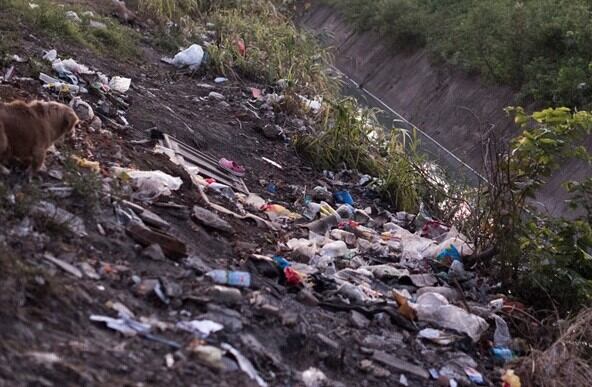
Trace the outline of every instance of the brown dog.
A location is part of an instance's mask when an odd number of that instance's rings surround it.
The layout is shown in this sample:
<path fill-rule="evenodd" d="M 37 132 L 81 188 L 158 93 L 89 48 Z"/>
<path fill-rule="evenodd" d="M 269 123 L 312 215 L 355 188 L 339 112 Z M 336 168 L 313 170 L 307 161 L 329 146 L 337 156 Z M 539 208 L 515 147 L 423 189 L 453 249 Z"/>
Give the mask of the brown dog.
<path fill-rule="evenodd" d="M 71 133 L 80 120 L 70 107 L 56 102 L 33 101 L 29 103 L 17 100 L 10 103 L 0 103 L 0 163 L 15 160 L 21 162 L 24 166 L 31 167 L 32 171 L 37 172 L 43 165 L 47 150 L 55 142 L 66 134 Z"/>

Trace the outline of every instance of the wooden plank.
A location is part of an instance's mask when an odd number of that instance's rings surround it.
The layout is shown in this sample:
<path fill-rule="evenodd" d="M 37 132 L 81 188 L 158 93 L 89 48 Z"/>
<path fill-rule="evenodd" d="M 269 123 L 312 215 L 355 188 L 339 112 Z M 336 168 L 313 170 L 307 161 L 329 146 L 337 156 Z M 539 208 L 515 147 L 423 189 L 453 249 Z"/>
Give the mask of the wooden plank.
<path fill-rule="evenodd" d="M 228 185 L 241 192 L 248 194 L 249 191 L 242 179 L 220 168 L 216 159 L 210 155 L 204 153 L 172 137 L 165 134 L 164 139 L 160 141 L 161 146 L 164 146 L 174 151 L 179 158 L 183 159 L 183 161 L 198 167 L 200 175 L 216 179 L 220 183 Z"/>

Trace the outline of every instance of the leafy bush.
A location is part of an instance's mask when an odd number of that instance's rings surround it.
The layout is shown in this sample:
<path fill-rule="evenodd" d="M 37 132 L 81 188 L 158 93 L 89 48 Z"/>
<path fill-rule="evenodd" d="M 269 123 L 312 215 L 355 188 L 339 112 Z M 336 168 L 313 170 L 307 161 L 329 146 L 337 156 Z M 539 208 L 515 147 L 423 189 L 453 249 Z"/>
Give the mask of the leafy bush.
<path fill-rule="evenodd" d="M 592 229 L 590 221 L 592 217 L 592 177 L 580 182 L 567 182 L 566 186 L 574 195 L 571 200 L 571 205 L 582 210 L 571 218 L 553 218 L 536 212 L 530 205 L 539 189 L 562 163 L 569 158 L 577 158 L 592 164 L 592 157 L 584 146 L 578 146 L 584 138 L 592 133 L 592 112 L 573 112 L 567 108 L 548 109 L 528 115 L 522 108 L 512 108 L 508 111 L 515 115 L 515 122 L 525 130 L 511 142 L 509 150 L 497 158 L 491 187 L 487 187 L 482 207 L 488 213 L 483 218 L 482 229 L 489 229 L 499 252 L 496 262 L 490 266 L 497 268 L 503 283 L 517 295 L 525 298 L 533 305 L 567 313 L 578 310 L 592 301 Z M 541 289 L 547 296 L 541 298 Z M 548 304 L 553 299 L 553 305 Z"/>

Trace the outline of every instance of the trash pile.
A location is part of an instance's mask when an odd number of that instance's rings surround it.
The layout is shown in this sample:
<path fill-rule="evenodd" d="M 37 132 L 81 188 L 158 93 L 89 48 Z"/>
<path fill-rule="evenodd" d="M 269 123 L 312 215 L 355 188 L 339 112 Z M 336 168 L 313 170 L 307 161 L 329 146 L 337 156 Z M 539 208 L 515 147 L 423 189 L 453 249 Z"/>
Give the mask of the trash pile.
<path fill-rule="evenodd" d="M 52 68 L 58 78 L 44 73 L 39 73 L 39 78 L 43 83 L 44 88 L 59 97 L 66 97 L 71 100 L 70 105 L 76 112 L 81 120 L 88 122 L 93 129 L 100 130 L 103 125 L 101 118 L 121 127 L 130 126 L 126 116 L 126 110 L 130 108 L 126 95 L 131 86 L 131 78 L 116 76 L 110 78 L 99 71 L 95 71 L 71 58 L 63 60 L 59 58 L 56 50 L 52 49 L 44 53 L 43 59 L 51 63 Z M 89 94 L 99 97 L 94 109 L 78 95 Z"/>
<path fill-rule="evenodd" d="M 30 256 L 75 281 L 93 281 L 85 287 L 96 292 L 85 298 L 84 317 L 75 324 L 101 331 L 100 340 L 120 341 L 113 353 L 129 352 L 132 360 L 143 343 L 153 343 L 137 360 L 162 355 L 160 375 L 197 364 L 217 376 L 231 374 L 235 385 L 287 385 L 322 386 L 367 385 L 494 385 L 520 386 L 520 378 L 504 366 L 518 352 L 504 315 L 521 307 L 507 298 L 495 296 L 495 286 L 472 272 L 466 263 L 474 253 L 472 245 L 458 230 L 430 216 L 422 206 L 418 214 L 387 211 L 377 196 L 374 177 L 347 170 L 317 174 L 311 171 L 299 180 L 292 177 L 289 159 L 272 157 L 287 153 L 283 143 L 268 140 L 288 139 L 290 130 L 307 130 L 305 119 L 287 117 L 273 107 L 283 100 L 284 81 L 270 87 L 238 87 L 222 76 L 209 77 L 214 85 L 201 79 L 176 106 L 188 117 L 196 106 L 219 113 L 232 107 L 232 134 L 245 141 L 254 133 L 244 133 L 241 122 L 255 121 L 258 149 L 242 149 L 242 160 L 189 145 L 188 139 L 165 132 L 168 119 L 142 133 L 146 138 L 132 140 L 129 131 L 121 130 L 117 142 L 112 130 L 132 127 L 127 119 L 132 99 L 149 96 L 163 112 L 178 119 L 179 115 L 161 102 L 167 96 L 181 97 L 182 85 L 163 82 L 159 97 L 150 92 L 140 76 L 131 89 L 131 78 L 105 75 L 70 58 L 62 60 L 54 49 L 44 54 L 55 74 L 40 74 L 44 92 L 70 103 L 86 126 L 74 141 L 76 152 L 83 148 L 84 156 L 71 155 L 50 166 L 42 186 L 45 196 L 31 207 L 29 214 L 7 228 L 6 244 L 36 243 Z M 72 197 L 74 189 L 64 178 L 67 161 L 98 177 L 101 209 L 91 216 L 82 215 Z M 207 50 L 193 44 L 173 57 L 161 59 L 177 68 L 198 69 L 207 59 Z M 55 243 L 35 227 L 34 216 L 69 232 L 65 242 Z M 308 113 L 317 115 L 323 107 L 321 99 L 299 96 Z M 58 355 L 39 352 L 36 356 L 59 363 Z M 14 206 L 18 195 L 11 195 L 9 202 Z M 49 250 L 65 246 L 66 253 Z M 243 41 L 236 43 L 247 56 Z"/>

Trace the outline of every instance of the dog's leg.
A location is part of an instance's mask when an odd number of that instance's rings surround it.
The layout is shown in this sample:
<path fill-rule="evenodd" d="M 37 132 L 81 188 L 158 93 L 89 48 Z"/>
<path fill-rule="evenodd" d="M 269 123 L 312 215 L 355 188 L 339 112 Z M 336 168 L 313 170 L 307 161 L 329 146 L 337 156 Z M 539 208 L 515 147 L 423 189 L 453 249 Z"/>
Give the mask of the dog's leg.
<path fill-rule="evenodd" d="M 34 150 L 32 156 L 31 169 L 33 173 L 35 173 L 39 171 L 44 165 L 45 158 L 46 152 L 44 149 L 40 148 Z"/>

